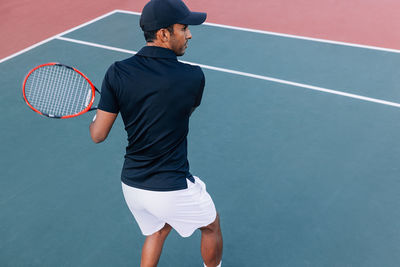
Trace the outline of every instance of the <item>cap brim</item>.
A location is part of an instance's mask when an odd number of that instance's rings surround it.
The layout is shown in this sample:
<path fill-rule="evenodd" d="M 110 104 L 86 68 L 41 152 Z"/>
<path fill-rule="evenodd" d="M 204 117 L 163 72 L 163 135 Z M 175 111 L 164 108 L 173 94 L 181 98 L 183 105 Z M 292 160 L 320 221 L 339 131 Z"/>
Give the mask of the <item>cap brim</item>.
<path fill-rule="evenodd" d="M 189 15 L 182 20 L 178 21 L 177 23 L 189 25 L 198 25 L 202 24 L 206 20 L 207 14 L 208 13 L 198 12 L 191 12 Z"/>

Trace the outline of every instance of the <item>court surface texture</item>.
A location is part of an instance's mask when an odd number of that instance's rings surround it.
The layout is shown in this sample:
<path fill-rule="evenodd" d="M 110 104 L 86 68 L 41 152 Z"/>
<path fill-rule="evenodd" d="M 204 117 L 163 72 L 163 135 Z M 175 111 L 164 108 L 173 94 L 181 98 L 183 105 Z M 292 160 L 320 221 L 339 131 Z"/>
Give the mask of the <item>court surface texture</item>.
<path fill-rule="evenodd" d="M 387 266 L 399 266 L 400 262 L 400 119 L 400 54 L 398 50 L 324 41 L 208 23 L 204 25 L 190 27 L 193 37 L 181 61 L 202 65 L 206 78 L 206 85 L 201 105 L 191 117 L 188 141 L 191 172 L 204 180 L 220 214 L 224 241 L 223 266 Z M 23 102 L 21 84 L 28 71 L 38 64 L 55 61 L 74 66 L 85 74 L 99 87 L 109 64 L 131 56 L 145 45 L 143 35 L 138 26 L 139 14 L 132 12 L 117 10 L 51 38 L 14 56 L 1 60 L 0 69 L 1 176 L 0 187 L 0 266 L 138 266 L 143 237 L 124 201 L 119 178 L 126 144 L 126 134 L 119 116 L 105 143 L 95 144 L 90 140 L 88 127 L 94 113 L 67 120 L 47 119 L 33 112 Z M 166 242 L 159 266 L 202 266 L 199 244 L 200 232 L 182 240 L 174 230 Z"/>

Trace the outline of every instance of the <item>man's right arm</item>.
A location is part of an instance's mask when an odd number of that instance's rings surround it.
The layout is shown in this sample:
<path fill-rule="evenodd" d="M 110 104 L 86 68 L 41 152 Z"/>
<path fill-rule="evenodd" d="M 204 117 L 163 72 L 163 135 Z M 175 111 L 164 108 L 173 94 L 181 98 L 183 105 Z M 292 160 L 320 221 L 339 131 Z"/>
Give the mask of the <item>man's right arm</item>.
<path fill-rule="evenodd" d="M 103 141 L 107 138 L 107 137 L 118 114 L 114 113 L 112 113 L 101 110 L 98 109 L 95 118 L 89 127 L 91 137 L 94 143 L 99 143 Z"/>

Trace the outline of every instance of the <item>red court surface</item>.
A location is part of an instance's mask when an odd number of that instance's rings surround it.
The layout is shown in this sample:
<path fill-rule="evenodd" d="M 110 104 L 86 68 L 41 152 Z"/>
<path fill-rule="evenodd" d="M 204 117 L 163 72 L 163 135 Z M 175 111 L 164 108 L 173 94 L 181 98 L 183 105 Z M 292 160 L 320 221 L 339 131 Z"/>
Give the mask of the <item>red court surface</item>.
<path fill-rule="evenodd" d="M 237 26 L 323 39 L 396 49 L 400 49 L 400 32 L 394 30 L 400 28 L 400 21 L 397 16 L 400 9 L 400 1 L 396 0 L 306 0 L 237 0 L 233 1 L 219 0 L 187 0 L 185 1 L 192 10 L 204 11 L 208 13 L 208 22 Z M 60 0 L 55 1 L 49 0 L 14 0 L 14 1 L 0 1 L 0 31 L 2 39 L 0 46 L 0 59 L 19 51 L 24 48 L 111 11 L 117 9 L 121 9 L 140 12 L 147 0 L 116 0 L 112 1 L 100 0 L 96 1 Z"/>

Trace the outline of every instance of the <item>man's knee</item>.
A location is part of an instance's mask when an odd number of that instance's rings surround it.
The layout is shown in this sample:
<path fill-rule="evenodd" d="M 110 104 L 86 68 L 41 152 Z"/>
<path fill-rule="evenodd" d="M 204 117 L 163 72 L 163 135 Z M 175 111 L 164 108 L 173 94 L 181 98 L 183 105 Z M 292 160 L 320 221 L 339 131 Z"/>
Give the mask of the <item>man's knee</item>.
<path fill-rule="evenodd" d="M 217 213 L 216 218 L 211 224 L 210 224 L 204 227 L 201 227 L 200 229 L 201 231 L 212 232 L 216 232 L 220 230 L 220 225 L 219 216 Z"/>

